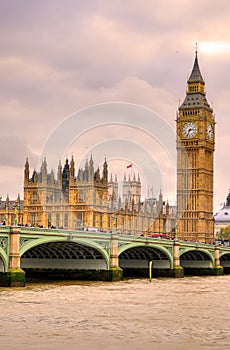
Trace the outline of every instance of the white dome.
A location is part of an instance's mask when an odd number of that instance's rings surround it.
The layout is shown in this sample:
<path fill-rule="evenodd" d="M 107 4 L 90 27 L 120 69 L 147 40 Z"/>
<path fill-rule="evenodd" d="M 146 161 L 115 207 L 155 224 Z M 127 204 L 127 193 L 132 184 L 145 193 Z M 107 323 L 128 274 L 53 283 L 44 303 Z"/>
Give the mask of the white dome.
<path fill-rule="evenodd" d="M 229 222 L 230 224 L 230 206 L 225 206 L 217 212 L 214 216 L 214 219 L 215 223 L 225 223 Z"/>

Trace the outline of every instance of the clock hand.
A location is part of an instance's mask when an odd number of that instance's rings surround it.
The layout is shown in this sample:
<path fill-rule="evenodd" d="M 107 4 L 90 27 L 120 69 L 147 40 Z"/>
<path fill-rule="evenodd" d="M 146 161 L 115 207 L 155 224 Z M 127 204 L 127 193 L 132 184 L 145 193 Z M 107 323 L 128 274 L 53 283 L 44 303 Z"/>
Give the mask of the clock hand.
<path fill-rule="evenodd" d="M 192 130 L 192 128 L 189 128 L 187 132 L 186 136 L 190 136 L 189 135 Z"/>

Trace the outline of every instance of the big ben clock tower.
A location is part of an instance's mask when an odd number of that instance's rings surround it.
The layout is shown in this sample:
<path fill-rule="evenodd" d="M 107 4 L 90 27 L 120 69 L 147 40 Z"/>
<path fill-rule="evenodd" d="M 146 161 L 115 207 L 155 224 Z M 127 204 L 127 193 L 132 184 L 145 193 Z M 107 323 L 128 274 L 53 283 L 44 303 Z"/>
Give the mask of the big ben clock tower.
<path fill-rule="evenodd" d="M 215 129 L 215 122 L 213 112 L 207 101 L 205 93 L 205 84 L 200 71 L 196 50 L 195 61 L 191 74 L 187 82 L 187 90 L 185 99 L 179 108 L 177 116 L 177 199 L 178 225 L 178 238 L 192 241 L 196 241 L 209 243 L 213 242 L 214 235 L 213 212 L 213 189 Z"/>

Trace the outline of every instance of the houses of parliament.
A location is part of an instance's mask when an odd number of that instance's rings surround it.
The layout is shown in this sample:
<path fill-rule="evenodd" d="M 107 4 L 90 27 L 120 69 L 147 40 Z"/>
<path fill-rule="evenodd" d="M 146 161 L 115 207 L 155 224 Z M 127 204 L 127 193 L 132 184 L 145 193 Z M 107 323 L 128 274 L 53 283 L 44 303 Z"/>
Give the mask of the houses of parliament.
<path fill-rule="evenodd" d="M 141 197 L 141 184 L 139 176 L 135 174 L 130 177 L 125 175 L 122 181 L 122 191 L 118 190 L 118 182 L 116 175 L 109 178 L 108 165 L 105 159 L 102 170 L 95 169 L 92 155 L 83 168 L 76 169 L 74 158 L 66 159 L 65 164 L 59 163 L 56 173 L 47 171 L 47 161 L 44 157 L 40 170 L 30 171 L 28 158 L 26 160 L 24 171 L 24 198 L 11 201 L 7 195 L 6 201 L 0 200 L 0 220 L 8 225 L 12 225 L 17 215 L 17 223 L 21 225 L 63 228 L 74 230 L 84 229 L 111 232 L 113 225 L 113 216 L 117 217 L 117 229 L 119 233 L 141 235 L 166 234 L 174 238 L 176 230 L 179 239 L 209 243 L 213 242 L 214 236 L 213 203 L 214 150 L 215 140 L 215 123 L 213 111 L 206 98 L 205 85 L 199 66 L 197 52 L 196 50 L 194 64 L 187 83 L 186 97 L 177 112 L 175 146 L 177 150 L 177 208 L 164 201 L 161 191 L 158 198 L 147 198 L 142 202 Z"/>
<path fill-rule="evenodd" d="M 139 235 L 143 233 L 149 234 L 153 232 L 162 233 L 171 232 L 175 226 L 176 214 L 175 207 L 170 208 L 169 204 L 164 202 L 161 192 L 157 201 L 155 198 L 149 198 L 142 202 L 141 199 L 141 186 L 140 177 L 134 174 L 122 180 L 122 193 L 119 195 L 117 177 L 108 179 L 108 165 L 106 159 L 104 162 L 102 172 L 98 168 L 94 170 L 94 162 L 91 154 L 90 161 L 86 160 L 84 168 L 79 168 L 77 175 L 73 156 L 70 161 L 66 159 L 64 166 L 59 163 L 56 177 L 53 171 L 47 173 L 47 164 L 46 159 L 43 160 L 40 171 L 34 170 L 30 177 L 30 172 L 28 158 L 26 161 L 24 171 L 24 197 L 23 202 L 17 197 L 18 209 L 15 205 L 15 201 L 10 201 L 8 197 L 3 208 L 1 210 L 1 219 L 6 220 L 7 224 L 13 224 L 15 215 L 15 209 L 18 210 L 18 223 L 22 225 L 84 230 L 111 231 L 113 226 L 113 217 L 117 216 L 117 228 L 119 233 L 134 234 Z"/>

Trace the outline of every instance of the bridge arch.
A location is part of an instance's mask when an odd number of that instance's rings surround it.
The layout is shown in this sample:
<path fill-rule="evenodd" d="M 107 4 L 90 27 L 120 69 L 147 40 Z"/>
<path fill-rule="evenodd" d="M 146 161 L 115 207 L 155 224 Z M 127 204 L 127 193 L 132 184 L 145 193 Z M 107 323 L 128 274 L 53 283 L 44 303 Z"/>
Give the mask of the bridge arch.
<path fill-rule="evenodd" d="M 118 253 L 119 257 L 119 266 L 122 268 L 148 268 L 149 261 L 153 261 L 153 268 L 173 268 L 173 258 L 168 250 L 161 246 L 160 248 L 158 245 L 150 244 L 149 245 L 137 243 L 132 243 L 121 246 Z"/>
<path fill-rule="evenodd" d="M 215 260 L 213 255 L 207 250 L 193 248 L 195 249 L 187 248 L 189 249 L 182 250 L 180 253 L 180 265 L 184 268 L 213 268 L 215 265 Z"/>
<path fill-rule="evenodd" d="M 20 252 L 21 258 L 21 268 L 58 269 L 75 269 L 73 270 L 82 269 L 98 269 L 107 270 L 109 267 L 109 257 L 107 251 L 97 243 L 89 240 L 75 239 L 70 240 L 68 237 L 62 237 L 58 238 L 50 238 L 33 240 L 24 245 Z"/>
<path fill-rule="evenodd" d="M 224 267 L 225 268 L 229 268 L 230 270 L 230 252 L 225 252 L 221 254 L 220 257 L 220 265 Z"/>

